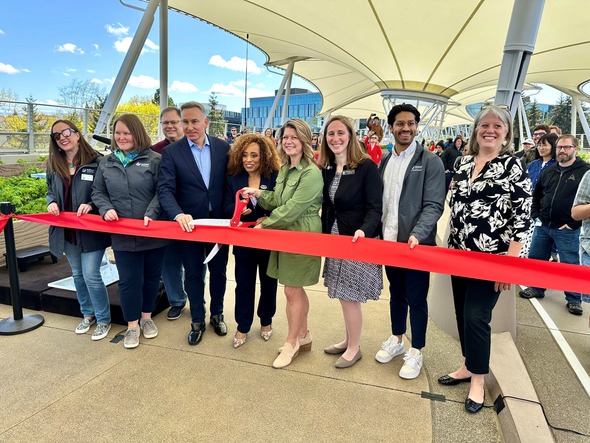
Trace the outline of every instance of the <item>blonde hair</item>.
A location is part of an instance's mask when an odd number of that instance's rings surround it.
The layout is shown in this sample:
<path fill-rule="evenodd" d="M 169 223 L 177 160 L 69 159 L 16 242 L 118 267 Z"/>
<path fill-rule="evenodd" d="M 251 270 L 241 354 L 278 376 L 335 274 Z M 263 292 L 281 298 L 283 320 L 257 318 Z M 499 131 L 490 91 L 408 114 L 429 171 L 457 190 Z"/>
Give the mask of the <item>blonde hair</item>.
<path fill-rule="evenodd" d="M 282 164 L 287 164 L 289 161 L 289 157 L 285 152 L 282 146 L 282 139 L 286 128 L 290 128 L 295 130 L 298 138 L 302 144 L 302 158 L 304 158 L 310 162 L 313 162 L 314 156 L 314 152 L 311 143 L 312 134 L 310 126 L 302 119 L 295 118 L 287 121 L 279 131 L 279 157 Z"/>
<path fill-rule="evenodd" d="M 508 110 L 503 107 L 492 105 L 482 107 L 478 114 L 475 117 L 473 125 L 472 136 L 469 138 L 468 147 L 469 154 L 474 156 L 478 154 L 480 148 L 477 139 L 477 131 L 483 118 L 489 114 L 492 114 L 500 119 L 507 129 L 507 134 L 506 139 L 503 143 L 498 155 L 511 154 L 513 153 L 513 135 L 512 118 Z"/>

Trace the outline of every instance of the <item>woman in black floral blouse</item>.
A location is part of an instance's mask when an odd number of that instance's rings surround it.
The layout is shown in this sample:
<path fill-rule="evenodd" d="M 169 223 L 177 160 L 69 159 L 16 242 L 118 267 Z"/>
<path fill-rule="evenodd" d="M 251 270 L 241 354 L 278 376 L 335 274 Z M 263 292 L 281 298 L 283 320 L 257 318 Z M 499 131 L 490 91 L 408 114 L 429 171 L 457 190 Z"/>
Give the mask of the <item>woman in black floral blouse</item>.
<path fill-rule="evenodd" d="M 450 248 L 517 256 L 525 240 L 531 224 L 532 189 L 530 180 L 519 159 L 512 155 L 512 120 L 508 111 L 498 106 L 484 106 L 476 117 L 468 148 L 470 154 L 459 158 L 451 185 L 451 230 L 448 243 Z M 510 289 L 511 284 L 451 276 L 456 316 L 464 363 L 458 370 L 439 378 L 439 384 L 453 385 L 463 382 L 470 382 L 470 391 L 465 403 L 465 410 L 476 414 L 484 405 L 484 376 L 489 370 L 491 336 L 489 324 L 493 310 L 501 291 Z"/>

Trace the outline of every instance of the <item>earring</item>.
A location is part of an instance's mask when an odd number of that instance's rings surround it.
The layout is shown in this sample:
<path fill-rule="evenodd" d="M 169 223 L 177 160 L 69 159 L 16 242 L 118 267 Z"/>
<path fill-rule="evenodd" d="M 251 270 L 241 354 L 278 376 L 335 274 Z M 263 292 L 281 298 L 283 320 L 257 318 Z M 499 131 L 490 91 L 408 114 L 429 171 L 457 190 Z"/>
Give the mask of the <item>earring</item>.
<path fill-rule="evenodd" d="M 502 146 L 504 146 L 504 147 L 508 144 L 507 140 L 505 140 L 502 142 Z"/>

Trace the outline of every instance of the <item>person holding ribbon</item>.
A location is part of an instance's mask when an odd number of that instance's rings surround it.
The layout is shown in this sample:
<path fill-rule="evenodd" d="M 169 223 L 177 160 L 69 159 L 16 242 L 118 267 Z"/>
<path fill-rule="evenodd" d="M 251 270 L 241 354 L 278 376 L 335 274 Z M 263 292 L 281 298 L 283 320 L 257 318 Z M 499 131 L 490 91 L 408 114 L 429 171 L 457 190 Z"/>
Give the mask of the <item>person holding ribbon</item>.
<path fill-rule="evenodd" d="M 344 235 L 352 236 L 352 243 L 363 237 L 375 238 L 379 236 L 381 227 L 382 205 L 382 183 L 376 163 L 372 161 L 370 156 L 364 153 L 355 135 L 351 120 L 342 116 L 334 116 L 327 122 L 321 145 L 320 161 L 323 179 L 322 231 L 327 234 Z M 342 354 L 335 364 L 335 368 L 347 368 L 353 366 L 362 356 L 360 348 L 360 339 L 362 328 L 361 302 L 369 300 L 378 300 L 383 288 L 382 266 L 379 265 L 349 260 L 326 258 L 323 271 L 324 285 L 328 287 L 328 297 L 339 299 L 343 313 L 345 325 L 345 340 L 324 349 L 325 354 L 337 355 Z"/>
<path fill-rule="evenodd" d="M 513 147 L 512 143 L 513 135 L 511 114 L 505 108 L 497 106 L 484 106 L 475 118 L 469 144 L 469 154 L 459 158 L 451 184 L 451 202 L 450 233 L 448 244 L 450 248 L 513 256 L 518 256 L 523 243 L 526 239 L 532 222 L 531 217 L 532 198 L 531 181 L 520 160 L 512 155 Z M 491 337 L 489 324 L 493 309 L 501 292 L 511 288 L 510 283 L 479 280 L 465 277 L 451 276 L 457 324 L 464 361 L 460 368 L 438 379 L 439 384 L 454 385 L 463 382 L 470 382 L 470 389 L 464 405 L 467 412 L 476 413 L 482 409 L 484 402 L 484 375 L 489 372 Z"/>
<path fill-rule="evenodd" d="M 156 191 L 161 155 L 150 149 L 152 143 L 144 127 L 138 117 L 132 114 L 123 114 L 114 121 L 112 143 L 113 153 L 100 163 L 93 186 L 92 201 L 98 208 L 100 214 L 105 221 L 114 223 L 121 218 L 139 219 L 144 221 L 144 226 L 148 226 L 149 221 L 159 218 L 161 210 Z M 140 330 L 146 339 L 155 338 L 158 334 L 158 330 L 151 317 L 155 308 L 165 250 L 170 240 L 149 237 L 112 234 L 112 244 L 119 276 L 119 292 L 123 314 L 128 326 L 124 339 L 124 348 L 136 348 L 139 344 Z"/>
<path fill-rule="evenodd" d="M 236 288 L 235 293 L 235 318 L 237 325 L 237 330 L 234 336 L 233 345 L 235 349 L 245 344 L 253 321 L 256 289 L 256 275 L 258 271 L 260 283 L 260 295 L 257 312 L 261 326 L 260 335 L 267 342 L 273 334 L 272 321 L 276 308 L 277 279 L 266 275 L 270 254 L 269 250 L 234 246 Z M 246 134 L 237 139 L 229 154 L 227 177 L 226 212 L 230 217 L 235 208 L 235 195 L 241 189 L 248 186 L 262 190 L 272 191 L 275 186 L 278 171 L 280 166 L 277 152 L 271 137 L 252 134 Z M 241 216 L 240 221 L 261 223 L 271 212 L 250 201 Z"/>
<path fill-rule="evenodd" d="M 275 189 L 271 191 L 250 187 L 243 188 L 243 197 L 248 198 L 255 197 L 259 205 L 268 210 L 272 210 L 271 215 L 255 227 L 321 233 L 321 222 L 319 214 L 321 203 L 322 183 L 321 172 L 314 162 L 313 151 L 311 144 L 312 134 L 309 125 L 302 119 L 289 119 L 279 132 L 279 156 L 282 164 L 277 177 Z M 271 251 L 267 274 L 284 285 L 287 304 L 288 333 L 285 344 L 279 350 L 280 354 L 273 362 L 273 368 L 282 368 L 288 366 L 300 351 L 310 351 L 312 343 L 312 338 L 307 325 L 309 302 L 304 286 L 315 285 L 319 280 L 321 261 L 320 257 Z"/>
<path fill-rule="evenodd" d="M 51 133 L 47 171 L 46 176 L 48 213 L 58 216 L 63 211 L 76 212 L 78 216 L 89 213 L 97 213 L 97 209 L 91 200 L 91 190 L 98 166 L 103 158 L 84 138 L 75 124 L 68 120 L 58 120 L 51 126 Z M 97 324 L 91 338 L 96 341 L 106 337 L 111 327 L 110 305 L 107 290 L 101 276 L 100 267 L 105 250 L 110 244 L 110 236 L 104 233 L 86 230 L 79 230 L 49 226 L 49 245 L 51 253 L 59 259 L 65 254 L 72 270 L 74 284 L 83 319 L 75 329 L 76 334 L 85 334 L 93 324 Z"/>

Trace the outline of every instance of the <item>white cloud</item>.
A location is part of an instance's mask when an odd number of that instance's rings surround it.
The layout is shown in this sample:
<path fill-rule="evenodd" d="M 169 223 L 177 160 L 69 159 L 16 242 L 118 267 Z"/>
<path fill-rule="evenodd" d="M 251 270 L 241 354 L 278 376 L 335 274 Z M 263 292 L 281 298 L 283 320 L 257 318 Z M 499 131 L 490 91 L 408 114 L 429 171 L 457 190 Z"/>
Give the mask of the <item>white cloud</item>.
<path fill-rule="evenodd" d="M 243 98 L 245 92 L 244 88 L 245 80 L 237 80 L 230 83 L 226 85 L 218 83 L 213 84 L 209 90 L 205 92 L 209 94 L 213 92 L 219 96 L 226 97 L 238 97 Z M 248 98 L 272 96 L 273 92 L 266 91 L 262 89 L 248 87 L 247 94 L 248 92 Z"/>
<path fill-rule="evenodd" d="M 16 74 L 21 72 L 22 71 L 16 68 L 12 65 L 8 64 L 3 64 L 5 63 L 0 62 L 0 73 L 12 74 Z"/>
<path fill-rule="evenodd" d="M 220 55 L 214 55 L 209 59 L 209 64 L 219 67 L 229 69 L 234 71 L 245 72 L 246 68 L 246 59 L 234 56 L 228 61 L 224 60 Z M 247 64 L 249 73 L 258 74 L 262 73 L 262 69 L 257 66 L 253 60 L 248 60 Z"/>
<path fill-rule="evenodd" d="M 66 43 L 62 45 L 58 45 L 56 49 L 59 52 L 64 52 L 78 54 L 84 54 L 85 52 L 80 48 L 78 48 L 76 44 L 70 43 Z"/>
<path fill-rule="evenodd" d="M 69 73 L 77 72 L 77 69 L 75 68 L 69 68 L 65 70 L 67 71 L 65 72 L 71 72 Z"/>
<path fill-rule="evenodd" d="M 191 93 L 198 92 L 198 88 L 192 84 L 188 82 L 184 82 L 176 80 L 174 80 L 171 85 L 170 90 L 171 91 L 176 91 L 182 93 Z"/>
<path fill-rule="evenodd" d="M 89 81 L 92 83 L 97 84 L 102 84 L 103 82 L 103 81 L 97 78 L 93 78 Z"/>
<path fill-rule="evenodd" d="M 264 83 L 258 83 L 256 86 L 256 88 L 260 88 L 261 89 L 266 87 Z"/>
<path fill-rule="evenodd" d="M 146 39 L 145 46 L 146 46 L 151 50 L 155 52 L 156 51 L 159 49 L 159 46 L 149 39 Z"/>
<path fill-rule="evenodd" d="M 87 73 L 93 74 L 97 71 L 91 69 L 87 69 Z"/>
<path fill-rule="evenodd" d="M 32 72 L 30 70 L 26 68 L 23 68 L 19 71 L 23 72 L 28 73 Z"/>
<path fill-rule="evenodd" d="M 4 35 L 5 33 L 1 28 L 0 31 L 0 35 Z"/>
<path fill-rule="evenodd" d="M 126 38 L 119 39 L 114 43 L 114 47 L 117 52 L 124 53 L 128 51 L 132 41 L 132 37 L 124 37 Z M 159 46 L 147 38 L 145 44 L 142 49 L 141 53 L 148 52 L 154 52 L 158 50 Z"/>
<path fill-rule="evenodd" d="M 135 87 L 149 89 L 157 89 L 160 85 L 159 80 L 152 77 L 143 75 L 137 76 L 131 76 L 128 84 Z"/>
<path fill-rule="evenodd" d="M 99 50 L 99 46 L 98 44 L 94 44 L 92 45 L 97 52 Z"/>
<path fill-rule="evenodd" d="M 44 104 L 53 105 L 62 105 L 63 107 L 63 104 L 57 101 L 50 99 L 44 101 Z"/>
<path fill-rule="evenodd" d="M 106 31 L 110 34 L 119 36 L 126 35 L 128 34 L 129 28 L 122 25 L 122 24 L 118 23 L 117 25 L 105 25 L 105 27 Z"/>

